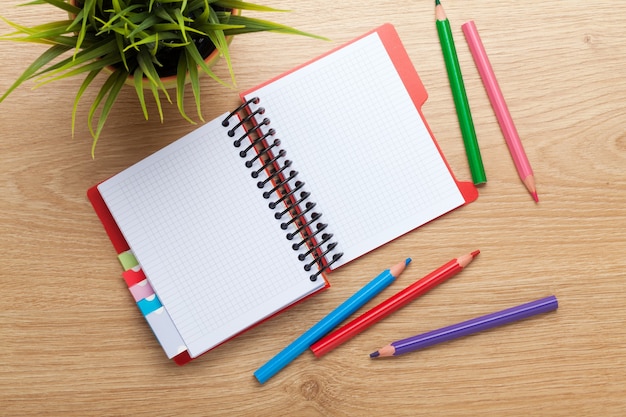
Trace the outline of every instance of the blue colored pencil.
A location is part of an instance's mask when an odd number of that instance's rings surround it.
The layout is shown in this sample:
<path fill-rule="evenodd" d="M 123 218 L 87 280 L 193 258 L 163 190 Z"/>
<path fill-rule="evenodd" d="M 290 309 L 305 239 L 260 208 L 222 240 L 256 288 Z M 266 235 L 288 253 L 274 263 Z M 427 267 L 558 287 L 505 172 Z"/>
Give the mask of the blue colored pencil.
<path fill-rule="evenodd" d="M 384 271 L 345 301 L 315 325 L 303 334 L 256 371 L 254 375 L 261 384 L 264 383 L 281 370 L 313 344 L 320 339 L 353 313 L 391 284 L 402 272 L 412 259 L 408 258 L 405 260 Z"/>

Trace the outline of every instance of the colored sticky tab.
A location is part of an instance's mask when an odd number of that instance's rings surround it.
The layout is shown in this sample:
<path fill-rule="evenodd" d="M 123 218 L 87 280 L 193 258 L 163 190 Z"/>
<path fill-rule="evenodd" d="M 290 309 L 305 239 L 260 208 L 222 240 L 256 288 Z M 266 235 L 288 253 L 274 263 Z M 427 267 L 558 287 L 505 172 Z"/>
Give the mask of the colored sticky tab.
<path fill-rule="evenodd" d="M 187 350 L 186 346 L 167 311 L 164 307 L 160 307 L 145 317 L 157 339 L 161 345 L 167 356 L 170 359 L 179 354 Z"/>
<path fill-rule="evenodd" d="M 135 301 L 139 301 L 145 298 L 149 298 L 150 296 L 154 295 L 154 291 L 146 279 L 136 284 L 129 288 L 129 289 L 135 300 Z"/>
<path fill-rule="evenodd" d="M 135 257 L 132 251 L 128 250 L 128 251 L 123 252 L 118 255 L 118 259 L 122 265 L 124 270 L 129 270 L 137 266 L 138 266 L 138 262 Z"/>
<path fill-rule="evenodd" d="M 129 288 L 145 280 L 146 277 L 142 270 L 129 269 L 123 272 L 122 276 L 126 283 Z"/>
<path fill-rule="evenodd" d="M 141 311 L 144 316 L 146 316 L 152 312 L 163 306 L 160 301 L 156 295 L 152 293 L 152 295 L 146 298 L 140 299 L 142 300 L 137 301 L 137 305 Z"/>

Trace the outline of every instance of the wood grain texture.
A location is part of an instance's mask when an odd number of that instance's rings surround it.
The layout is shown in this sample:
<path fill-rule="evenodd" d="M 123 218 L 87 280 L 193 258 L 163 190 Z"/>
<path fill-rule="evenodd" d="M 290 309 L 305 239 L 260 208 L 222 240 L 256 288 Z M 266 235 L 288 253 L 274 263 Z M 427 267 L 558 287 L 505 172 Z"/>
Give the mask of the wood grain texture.
<path fill-rule="evenodd" d="M 626 416 L 626 312 L 623 287 L 626 264 L 626 82 L 625 2 L 504 1 L 494 2 L 447 0 L 444 5 L 452 26 L 489 182 L 476 202 L 417 230 L 331 274 L 332 288 L 181 368 L 166 359 L 124 286 L 114 252 L 84 195 L 87 188 L 137 161 L 193 129 L 172 106 L 165 107 L 165 124 L 160 123 L 153 105 L 150 120 L 144 121 L 132 90 L 125 90 L 111 115 L 92 161 L 85 109 L 81 107 L 75 138 L 70 134 L 70 110 L 78 82 L 71 79 L 33 90 L 28 82 L 0 105 L 0 291 L 0 416 L 157 416 L 255 415 L 342 416 L 397 415 L 460 416 Z M 387 21 L 395 25 L 430 95 L 422 111 L 459 179 L 470 178 L 435 28 L 433 2 L 295 2 L 267 0 L 268 5 L 294 10 L 271 18 L 331 38 L 329 42 L 270 33 L 243 36 L 233 41 L 232 52 L 239 90 L 247 89 Z M 410 255 L 412 264 L 383 296 L 389 295 L 452 258 L 478 248 L 482 253 L 464 272 L 319 360 L 307 352 L 262 387 L 252 377 L 254 370 L 388 265 Z M 560 298 L 558 312 L 388 360 L 369 360 L 368 353 L 390 341 L 549 295 Z M 459 26 L 474 18 L 535 172 L 540 203 L 534 204 L 519 180 Z M 1 43 L 0 91 L 4 91 L 43 48 Z M 206 120 L 234 107 L 238 93 L 203 79 L 203 101 Z M 41 6 L 17 8 L 18 0 L 6 0 L 1 15 L 22 23 L 44 22 L 47 16 L 36 14 Z M 0 32 L 10 31 L 2 22 Z"/>

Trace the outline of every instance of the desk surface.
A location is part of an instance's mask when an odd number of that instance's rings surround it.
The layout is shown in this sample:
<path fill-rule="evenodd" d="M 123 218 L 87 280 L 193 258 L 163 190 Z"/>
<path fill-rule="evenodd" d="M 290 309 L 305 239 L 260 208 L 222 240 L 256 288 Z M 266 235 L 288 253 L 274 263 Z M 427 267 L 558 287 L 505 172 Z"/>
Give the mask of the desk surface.
<path fill-rule="evenodd" d="M 332 275 L 332 288 L 182 368 L 166 359 L 124 287 L 112 247 L 85 197 L 85 189 L 153 152 L 194 128 L 179 117 L 175 106 L 166 106 L 164 125 L 155 116 L 144 122 L 131 88 L 122 92 L 92 160 L 89 133 L 85 126 L 86 109 L 80 109 L 75 139 L 70 134 L 70 111 L 78 80 L 67 80 L 32 91 L 29 82 L 0 105 L 0 202 L 2 242 L 0 268 L 0 337 L 3 353 L 0 363 L 0 415 L 385 415 L 473 416 L 477 415 L 620 416 L 626 415 L 626 315 L 623 286 L 626 263 L 626 124 L 625 41 L 626 2 L 581 2 L 509 1 L 489 2 L 448 0 L 444 5 L 451 22 L 489 181 L 475 202 L 356 261 Z M 458 178 L 470 178 L 435 27 L 433 2 L 375 2 L 337 1 L 295 2 L 272 0 L 265 3 L 294 11 L 270 17 L 331 38 L 331 42 L 277 34 L 245 35 L 234 41 L 232 52 L 239 90 L 244 90 L 388 21 L 394 23 L 430 95 L 423 112 Z M 251 375 L 256 368 L 391 262 L 410 255 L 414 262 L 395 285 L 397 290 L 455 256 L 479 248 L 482 253 L 466 271 L 318 361 L 308 351 L 263 387 Z M 549 295 L 557 294 L 561 308 L 550 314 L 390 360 L 369 360 L 368 353 L 386 342 Z M 518 178 L 460 27 L 471 18 L 476 22 L 535 171 L 540 202 L 535 205 Z M 42 48 L 1 43 L 0 92 L 5 90 Z M 234 106 L 238 93 L 203 79 L 203 103 L 207 120 Z M 22 23 L 42 22 L 33 8 L 2 7 L 2 15 Z"/>

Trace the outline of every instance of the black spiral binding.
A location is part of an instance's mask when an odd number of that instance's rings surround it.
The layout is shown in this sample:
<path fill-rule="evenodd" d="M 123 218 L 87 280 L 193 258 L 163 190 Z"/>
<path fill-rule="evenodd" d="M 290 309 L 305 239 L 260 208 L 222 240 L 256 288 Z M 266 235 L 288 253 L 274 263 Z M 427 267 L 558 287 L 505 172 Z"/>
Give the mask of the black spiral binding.
<path fill-rule="evenodd" d="M 298 172 L 292 169 L 292 161 L 286 158 L 287 152 L 280 147 L 281 143 L 280 139 L 274 137 L 276 133 L 273 128 L 268 128 L 264 134 L 260 128 L 270 125 L 270 119 L 266 117 L 258 120 L 266 112 L 262 106 L 250 112 L 250 104 L 258 104 L 260 100 L 256 97 L 249 100 L 230 113 L 222 122 L 223 127 L 230 127 L 230 119 L 243 112 L 246 113 L 228 131 L 228 137 L 234 137 L 237 129 L 243 126 L 245 133 L 233 142 L 234 147 L 240 148 L 244 140 L 248 139 L 250 143 L 238 153 L 243 158 L 247 158 L 250 151 L 255 150 L 254 155 L 245 161 L 245 166 L 251 169 L 258 160 L 260 168 L 251 171 L 251 177 L 260 179 L 257 183 L 258 188 L 264 190 L 268 184 L 273 187 L 261 193 L 266 200 L 275 195 L 278 199 L 268 203 L 269 209 L 276 210 L 282 204 L 286 208 L 275 212 L 275 218 L 282 221 L 284 216 L 289 215 L 289 219 L 280 224 L 281 229 L 286 230 L 292 225 L 297 229 L 285 236 L 289 240 L 295 240 L 299 235 L 303 238 L 292 245 L 292 249 L 299 252 L 298 260 L 305 262 L 309 257 L 313 260 L 305 264 L 304 268 L 308 273 L 316 264 L 319 270 L 310 275 L 310 281 L 316 281 L 319 275 L 340 259 L 344 253 L 333 253 L 338 244 L 332 241 L 333 234 L 326 232 L 328 225 L 320 221 L 322 214 L 314 211 L 316 204 L 310 200 L 310 193 L 304 190 L 305 183 L 297 179 Z M 330 254 L 332 255 L 331 261 L 325 261 Z M 303 246 L 307 251 L 300 252 Z M 263 172 L 267 176 L 261 179 Z"/>

